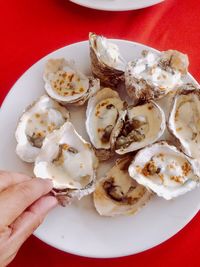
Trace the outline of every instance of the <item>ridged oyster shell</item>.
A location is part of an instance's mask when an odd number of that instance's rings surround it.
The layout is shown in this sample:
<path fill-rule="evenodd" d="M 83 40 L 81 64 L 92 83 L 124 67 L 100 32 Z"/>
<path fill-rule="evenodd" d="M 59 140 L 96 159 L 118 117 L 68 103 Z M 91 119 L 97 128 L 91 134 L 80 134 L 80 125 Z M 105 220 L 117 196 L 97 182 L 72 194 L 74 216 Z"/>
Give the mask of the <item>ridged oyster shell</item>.
<path fill-rule="evenodd" d="M 189 61 L 187 55 L 181 53 L 175 50 L 170 50 L 164 51 L 159 54 L 144 50 L 141 57 L 128 63 L 125 72 L 125 80 L 126 88 L 127 92 L 131 98 L 135 101 L 146 101 L 152 99 L 157 99 L 161 98 L 171 91 L 176 87 L 182 85 L 183 83 L 182 79 L 187 72 Z"/>
<path fill-rule="evenodd" d="M 108 39 L 102 36 L 98 35 L 94 33 L 90 33 L 89 36 L 90 51 L 91 65 L 92 71 L 95 77 L 98 77 L 103 85 L 106 86 L 110 87 L 114 87 L 118 86 L 121 82 L 124 82 L 124 72 L 126 63 L 125 61 L 120 54 L 119 48 L 115 44 L 111 43 Z"/>

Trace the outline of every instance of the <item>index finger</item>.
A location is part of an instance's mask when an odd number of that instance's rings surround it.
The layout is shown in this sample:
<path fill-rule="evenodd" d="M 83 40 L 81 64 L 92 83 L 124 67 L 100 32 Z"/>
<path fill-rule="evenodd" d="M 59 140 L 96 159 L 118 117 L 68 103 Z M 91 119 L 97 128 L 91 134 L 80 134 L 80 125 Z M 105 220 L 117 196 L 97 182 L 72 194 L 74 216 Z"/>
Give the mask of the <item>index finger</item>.
<path fill-rule="evenodd" d="M 51 181 L 47 179 L 33 178 L 33 179 L 20 183 L 10 187 L 2 192 L 0 195 L 0 207 L 1 213 L 0 228 L 3 227 L 10 225 L 20 214 L 34 202 L 42 196 L 45 195 L 50 192 L 53 186 L 53 185 Z"/>
<path fill-rule="evenodd" d="M 0 170 L 0 192 L 1 192 L 11 186 L 15 184 L 20 183 L 31 179 L 33 178 L 29 176 L 21 173 L 11 172 L 4 171 Z"/>

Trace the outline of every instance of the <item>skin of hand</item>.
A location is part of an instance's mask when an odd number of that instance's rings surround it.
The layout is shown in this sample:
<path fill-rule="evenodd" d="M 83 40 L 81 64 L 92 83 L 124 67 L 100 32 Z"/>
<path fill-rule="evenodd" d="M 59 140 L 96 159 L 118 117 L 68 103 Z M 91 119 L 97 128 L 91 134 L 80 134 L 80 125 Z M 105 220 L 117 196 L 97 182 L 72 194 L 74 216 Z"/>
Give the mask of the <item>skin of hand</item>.
<path fill-rule="evenodd" d="M 43 221 L 48 212 L 58 204 L 56 198 L 47 194 L 52 190 L 53 185 L 51 181 L 48 179 L 33 178 L 23 174 L 0 171 L 0 267 L 6 266 L 13 260 L 22 244 L 36 229 Z"/>

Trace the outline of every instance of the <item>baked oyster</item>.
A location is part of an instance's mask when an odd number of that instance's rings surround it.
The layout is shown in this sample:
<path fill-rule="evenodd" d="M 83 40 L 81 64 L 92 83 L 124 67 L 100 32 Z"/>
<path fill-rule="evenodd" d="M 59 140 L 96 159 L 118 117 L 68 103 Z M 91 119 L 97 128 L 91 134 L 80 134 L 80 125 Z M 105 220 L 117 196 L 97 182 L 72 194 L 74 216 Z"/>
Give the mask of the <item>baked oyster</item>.
<path fill-rule="evenodd" d="M 109 88 L 103 88 L 90 98 L 88 102 L 86 113 L 86 129 L 89 136 L 91 142 L 95 149 L 96 154 L 100 160 L 106 160 L 112 156 L 113 152 L 111 148 L 111 142 L 110 138 L 113 130 L 118 118 L 120 113 L 126 104 L 120 99 L 119 94 L 115 91 Z"/>
<path fill-rule="evenodd" d="M 141 207 L 145 205 L 148 200 L 149 200 L 152 193 L 143 186 L 139 184 L 133 179 L 129 176 L 128 171 L 128 167 L 131 162 L 132 158 L 131 156 L 127 156 L 117 160 L 115 164 L 108 172 L 105 177 L 101 178 L 97 183 L 96 188 L 93 194 L 93 198 L 95 207 L 99 214 L 105 216 L 110 216 L 121 215 L 132 214 L 138 211 Z"/>
<path fill-rule="evenodd" d="M 36 101 L 27 108 L 22 115 L 20 119 L 16 130 L 15 135 L 17 142 L 16 152 L 19 157 L 24 161 L 29 162 L 34 162 L 42 146 L 44 140 L 47 135 L 54 130 L 60 128 L 60 126 L 64 124 L 69 118 L 69 111 L 64 107 L 63 107 L 46 95 L 43 95 Z"/>
<path fill-rule="evenodd" d="M 55 195 L 58 197 L 62 205 L 66 205 L 75 199 L 79 199 L 93 192 L 95 188 L 96 170 L 98 162 L 91 145 L 84 140 L 75 130 L 71 122 L 67 122 L 59 129 L 54 131 L 46 137 L 40 152 L 35 161 L 34 172 L 36 176 L 44 179 L 48 178 L 53 181 Z"/>
<path fill-rule="evenodd" d="M 158 99 L 164 97 L 168 93 L 173 90 L 178 86 L 182 85 L 183 81 L 182 79 L 187 72 L 189 63 L 188 57 L 184 54 L 175 50 L 170 50 L 164 51 L 159 54 L 144 50 L 141 57 L 128 63 L 125 72 L 125 80 L 126 88 L 127 92 L 131 98 L 135 101 L 144 101 L 152 99 Z"/>
<path fill-rule="evenodd" d="M 158 104 L 153 101 L 149 102 L 141 105 L 128 107 L 127 110 L 123 111 L 116 124 L 111 136 L 111 141 L 114 151 L 119 154 L 123 154 L 138 150 L 145 146 L 155 142 L 161 137 L 164 131 L 166 126 L 165 119 L 165 115 L 163 111 Z"/>
<path fill-rule="evenodd" d="M 78 70 L 73 62 L 68 61 L 63 58 L 58 59 L 51 59 L 46 62 L 45 68 L 43 77 L 45 82 L 45 89 L 48 95 L 57 101 L 63 104 L 63 105 L 70 104 L 83 105 L 89 97 L 96 93 L 100 88 L 100 84 L 99 80 L 92 77 L 88 77 L 82 73 Z"/>
<path fill-rule="evenodd" d="M 89 36 L 90 54 L 92 71 L 95 77 L 99 78 L 101 82 L 104 86 L 112 87 L 116 87 L 117 86 L 122 82 L 124 82 L 124 72 L 126 63 L 124 59 L 122 57 L 120 53 L 119 49 L 117 45 L 112 43 L 106 38 L 102 36 L 98 35 L 94 33 L 90 33 Z"/>
<path fill-rule="evenodd" d="M 168 127 L 173 136 L 175 137 L 183 152 L 189 156 L 193 158 L 200 158 L 200 93 L 200 89 L 191 84 L 186 84 L 177 90 L 177 92 L 174 97 L 172 106 L 169 117 L 168 123 Z"/>
<path fill-rule="evenodd" d="M 164 198 L 168 200 L 179 196 L 199 186 L 200 182 L 200 168 L 199 161 L 193 160 L 178 150 L 175 146 L 171 145 L 164 141 L 162 141 L 146 147 L 140 150 L 136 155 L 129 167 L 129 175 L 134 179 L 140 184 L 148 188 L 154 192 L 159 196 Z"/>

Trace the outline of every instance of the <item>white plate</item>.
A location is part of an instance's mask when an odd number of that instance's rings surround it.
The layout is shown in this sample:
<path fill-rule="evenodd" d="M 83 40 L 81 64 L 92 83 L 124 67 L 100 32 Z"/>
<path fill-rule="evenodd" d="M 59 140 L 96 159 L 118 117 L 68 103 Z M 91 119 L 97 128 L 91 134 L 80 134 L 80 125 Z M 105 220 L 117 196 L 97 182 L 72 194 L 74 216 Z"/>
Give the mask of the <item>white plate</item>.
<path fill-rule="evenodd" d="M 102 258 L 124 256 L 140 252 L 155 246 L 173 236 L 189 222 L 199 209 L 199 202 L 200 188 L 171 201 L 166 201 L 160 198 L 156 197 L 149 202 L 138 214 L 129 216 L 121 216 L 113 218 L 108 218 L 99 216 L 93 207 L 92 200 L 90 196 L 65 208 L 59 207 L 51 212 L 43 224 L 39 227 L 35 233 L 36 236 L 45 242 L 57 248 L 67 252 L 84 256 Z M 15 148 L 16 144 L 14 134 L 18 119 L 24 108 L 39 96 L 44 93 L 42 76 L 44 64 L 48 58 L 55 57 L 64 57 L 75 60 L 82 71 L 89 74 L 90 63 L 88 50 L 88 42 L 86 41 L 61 48 L 45 57 L 32 66 L 15 84 L 7 96 L 2 106 L 0 114 L 0 135 L 1 139 L 0 146 L 0 169 L 19 171 L 32 175 L 32 166 L 20 161 L 15 154 Z M 125 59 L 129 60 L 138 55 L 144 49 L 153 49 L 140 44 L 127 41 L 117 40 L 113 40 L 119 47 Z M 85 132 L 84 121 L 84 107 L 72 109 L 72 119 L 77 130 L 86 138 L 88 138 Z M 196 82 L 189 74 L 186 80 Z M 104 171 L 109 167 L 109 163 L 103 167 Z"/>
<path fill-rule="evenodd" d="M 163 0 L 69 0 L 72 2 L 80 5 L 86 7 L 94 9 L 112 11 L 121 11 L 134 10 L 143 8 L 151 6 L 159 3 L 165 1 Z"/>

